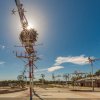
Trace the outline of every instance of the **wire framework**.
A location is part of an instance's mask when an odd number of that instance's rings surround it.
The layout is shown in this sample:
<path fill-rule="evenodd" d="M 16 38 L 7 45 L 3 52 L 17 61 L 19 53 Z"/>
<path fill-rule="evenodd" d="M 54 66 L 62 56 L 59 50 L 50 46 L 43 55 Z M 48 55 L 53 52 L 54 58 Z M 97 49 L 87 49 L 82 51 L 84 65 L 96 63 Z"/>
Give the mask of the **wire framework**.
<path fill-rule="evenodd" d="M 29 67 L 29 72 L 30 84 L 30 88 L 29 86 L 30 90 L 30 100 L 32 100 L 33 86 L 34 71 L 35 63 L 34 65 L 35 61 L 37 61 L 39 59 L 36 55 L 36 53 L 34 47 L 37 40 L 38 33 L 33 28 L 29 29 L 27 27 L 29 26 L 28 23 L 27 19 L 24 13 L 25 11 L 22 3 L 20 3 L 20 0 L 15 0 L 15 3 L 17 7 L 17 11 L 12 10 L 14 11 L 12 11 L 13 13 L 18 12 L 20 20 L 21 26 L 22 26 L 22 30 L 19 36 L 19 39 L 21 43 L 23 48 L 25 48 L 25 52 L 26 51 L 24 55 L 20 54 L 19 55 L 16 51 L 16 57 L 24 59 L 28 59 L 26 60 L 28 61 L 26 65 Z"/>

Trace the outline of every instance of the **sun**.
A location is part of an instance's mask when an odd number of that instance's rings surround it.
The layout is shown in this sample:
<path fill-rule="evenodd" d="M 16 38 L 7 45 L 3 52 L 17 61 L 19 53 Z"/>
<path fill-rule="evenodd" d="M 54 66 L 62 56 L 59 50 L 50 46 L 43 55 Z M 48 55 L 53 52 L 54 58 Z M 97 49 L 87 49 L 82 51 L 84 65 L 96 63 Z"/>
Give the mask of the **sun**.
<path fill-rule="evenodd" d="M 32 29 L 33 28 L 34 28 L 33 24 L 29 23 L 27 27 L 28 30 Z"/>

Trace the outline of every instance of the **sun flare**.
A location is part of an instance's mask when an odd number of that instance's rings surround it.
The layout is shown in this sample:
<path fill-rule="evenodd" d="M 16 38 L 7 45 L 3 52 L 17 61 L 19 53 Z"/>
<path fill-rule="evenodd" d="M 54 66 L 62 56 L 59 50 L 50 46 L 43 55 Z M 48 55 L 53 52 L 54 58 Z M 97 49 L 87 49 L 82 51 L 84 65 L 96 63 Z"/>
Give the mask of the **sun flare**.
<path fill-rule="evenodd" d="M 28 30 L 35 27 L 34 26 L 34 25 L 30 23 L 29 23 L 27 28 Z"/>

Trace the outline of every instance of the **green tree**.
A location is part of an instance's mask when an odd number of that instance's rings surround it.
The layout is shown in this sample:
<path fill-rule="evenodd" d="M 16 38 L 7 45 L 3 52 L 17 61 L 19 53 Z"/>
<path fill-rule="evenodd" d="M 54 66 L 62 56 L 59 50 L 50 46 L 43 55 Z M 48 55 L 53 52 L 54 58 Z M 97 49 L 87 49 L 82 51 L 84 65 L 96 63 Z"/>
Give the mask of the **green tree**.
<path fill-rule="evenodd" d="M 100 74 L 100 69 L 96 71 L 95 74 L 97 76 L 99 76 Z"/>

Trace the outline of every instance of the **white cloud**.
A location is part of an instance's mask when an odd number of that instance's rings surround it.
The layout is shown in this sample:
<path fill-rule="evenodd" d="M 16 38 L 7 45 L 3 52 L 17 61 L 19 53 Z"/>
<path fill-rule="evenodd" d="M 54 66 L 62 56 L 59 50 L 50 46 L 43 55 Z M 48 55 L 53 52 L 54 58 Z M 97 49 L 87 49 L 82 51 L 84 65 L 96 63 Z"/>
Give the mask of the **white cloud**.
<path fill-rule="evenodd" d="M 60 66 L 61 64 L 66 63 L 71 63 L 80 65 L 84 65 L 90 63 L 88 61 L 88 57 L 85 57 L 85 55 L 79 55 L 81 56 L 76 56 L 72 57 L 74 56 L 62 57 L 57 57 L 56 61 L 55 59 L 55 64 L 51 67 L 43 69 L 38 70 L 35 72 L 42 72 L 46 71 L 51 72 L 64 68 L 63 66 Z M 94 57 L 93 56 L 93 58 L 94 58 Z"/>
<path fill-rule="evenodd" d="M 63 66 L 55 66 L 48 68 L 48 71 L 51 72 L 64 68 Z"/>
<path fill-rule="evenodd" d="M 46 71 L 51 72 L 64 68 L 63 66 L 54 66 L 47 68 L 43 69 L 35 70 L 36 73 L 45 72 Z"/>
<path fill-rule="evenodd" d="M 0 61 L 0 65 L 5 63 L 6 62 Z"/>
<path fill-rule="evenodd" d="M 59 65 L 65 63 L 71 63 L 80 65 L 84 65 L 90 63 L 88 61 L 88 57 L 85 57 L 85 55 L 79 55 L 81 56 L 77 56 L 73 57 L 72 56 L 64 57 L 59 57 L 54 61 L 57 62 L 53 65 Z"/>
<path fill-rule="evenodd" d="M 49 70 L 46 68 L 44 69 L 35 70 L 35 72 L 41 72 Z"/>

